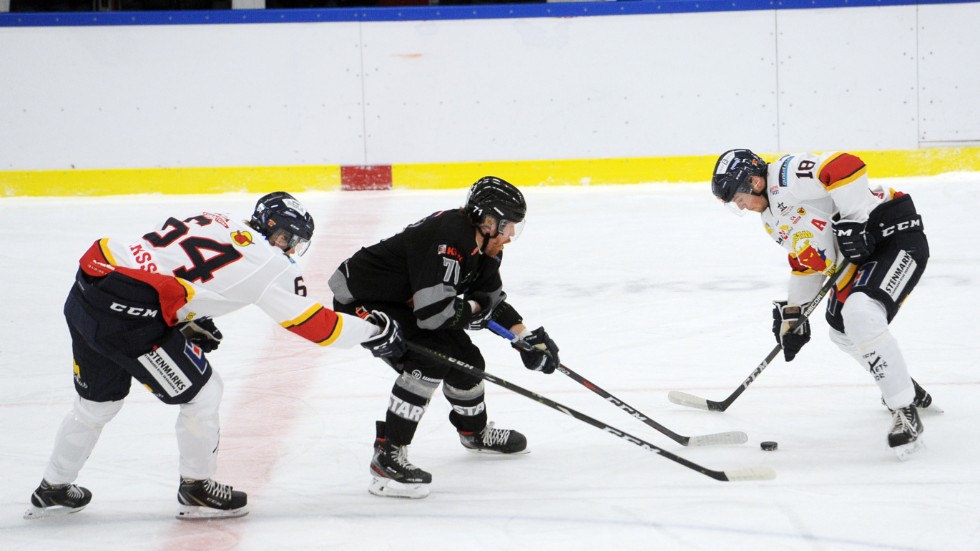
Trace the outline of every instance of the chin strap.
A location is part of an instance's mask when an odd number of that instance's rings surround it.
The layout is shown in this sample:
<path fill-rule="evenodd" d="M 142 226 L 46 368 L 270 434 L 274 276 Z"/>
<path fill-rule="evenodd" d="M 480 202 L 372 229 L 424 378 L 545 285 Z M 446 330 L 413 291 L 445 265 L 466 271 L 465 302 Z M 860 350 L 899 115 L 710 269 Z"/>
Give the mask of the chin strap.
<path fill-rule="evenodd" d="M 479 251 L 481 255 L 485 254 L 486 249 L 492 237 L 486 233 L 482 231 L 482 227 L 478 225 L 477 230 L 483 238 L 483 243 L 479 246 Z"/>

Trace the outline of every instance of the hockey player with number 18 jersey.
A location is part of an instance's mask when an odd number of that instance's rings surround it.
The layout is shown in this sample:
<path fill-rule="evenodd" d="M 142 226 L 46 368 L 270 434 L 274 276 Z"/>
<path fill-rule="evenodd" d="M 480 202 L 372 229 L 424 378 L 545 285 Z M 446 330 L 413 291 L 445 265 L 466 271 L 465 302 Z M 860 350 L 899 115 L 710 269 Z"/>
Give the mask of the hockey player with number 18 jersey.
<path fill-rule="evenodd" d="M 775 302 L 773 332 L 790 362 L 811 337 L 808 320 L 795 332 L 788 331 L 837 266 L 846 266 L 829 298 L 826 315 L 832 341 L 856 360 L 875 378 L 885 404 L 894 414 L 887 442 L 902 460 L 920 447 L 923 427 L 917 408 L 929 408 L 933 399 L 910 377 L 906 362 L 888 326 L 924 272 L 930 252 L 921 219 L 910 196 L 894 190 L 869 187 L 866 165 L 858 157 L 844 152 L 787 154 L 770 164 L 748 149 L 732 149 L 721 155 L 716 163 L 711 188 L 717 198 L 739 212 L 746 210 L 760 213 L 768 235 L 787 251 L 790 270 L 787 300 Z"/>

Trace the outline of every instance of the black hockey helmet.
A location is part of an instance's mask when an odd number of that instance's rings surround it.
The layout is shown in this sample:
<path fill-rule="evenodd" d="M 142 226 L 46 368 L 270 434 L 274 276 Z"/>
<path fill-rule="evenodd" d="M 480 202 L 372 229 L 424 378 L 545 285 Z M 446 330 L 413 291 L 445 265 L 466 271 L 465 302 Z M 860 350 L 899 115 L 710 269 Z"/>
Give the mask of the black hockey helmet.
<path fill-rule="evenodd" d="M 760 157 L 748 149 L 732 149 L 722 154 L 716 163 L 712 180 L 712 193 L 724 203 L 730 203 L 734 198 L 736 193 L 741 192 L 759 195 L 753 192 L 751 186 L 751 176 L 758 176 L 766 177 L 769 165 Z"/>
<path fill-rule="evenodd" d="M 515 232 L 512 238 L 516 238 L 522 228 L 527 209 L 526 203 L 523 195 L 517 187 L 500 178 L 486 175 L 473 184 L 469 190 L 464 208 L 475 226 L 480 227 L 486 223 L 486 217 L 492 217 L 495 221 L 497 233 L 502 232 L 507 225 L 513 225 Z M 498 234 L 494 233 L 491 237 Z"/>
<path fill-rule="evenodd" d="M 291 251 L 300 256 L 306 252 L 314 231 L 314 222 L 312 217 L 301 203 L 287 192 L 278 191 L 263 196 L 257 202 L 249 224 L 264 236 L 269 241 L 287 252 Z"/>

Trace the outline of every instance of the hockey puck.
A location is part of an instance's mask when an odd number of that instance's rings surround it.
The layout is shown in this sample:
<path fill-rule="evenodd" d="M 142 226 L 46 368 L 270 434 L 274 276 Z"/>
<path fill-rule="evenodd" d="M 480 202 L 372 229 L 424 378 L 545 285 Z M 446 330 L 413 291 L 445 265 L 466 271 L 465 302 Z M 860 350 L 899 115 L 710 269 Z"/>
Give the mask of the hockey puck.
<path fill-rule="evenodd" d="M 778 446 L 777 442 L 773 441 L 763 441 L 760 445 L 761 449 L 765 451 L 775 451 Z"/>

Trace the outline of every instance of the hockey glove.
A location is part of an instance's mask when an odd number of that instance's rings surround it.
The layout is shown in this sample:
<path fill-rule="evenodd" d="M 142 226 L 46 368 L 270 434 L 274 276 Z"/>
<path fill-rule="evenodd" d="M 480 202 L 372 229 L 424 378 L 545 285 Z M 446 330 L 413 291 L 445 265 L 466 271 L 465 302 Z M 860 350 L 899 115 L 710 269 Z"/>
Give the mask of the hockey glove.
<path fill-rule="evenodd" d="M 839 220 L 834 223 L 833 227 L 839 249 L 844 257 L 854 264 L 859 264 L 869 257 L 873 252 L 875 244 L 874 237 L 865 231 L 866 224 L 859 222 L 848 220 Z"/>
<path fill-rule="evenodd" d="M 206 353 L 210 353 L 218 348 L 223 338 L 221 331 L 217 329 L 216 325 L 212 319 L 207 317 L 203 317 L 198 319 L 186 322 L 180 325 L 179 329 L 186 339 L 199 347 Z"/>
<path fill-rule="evenodd" d="M 529 351 L 518 348 L 516 345 L 512 345 L 520 351 L 522 361 L 527 369 L 538 371 L 548 374 L 552 374 L 560 364 L 559 355 L 558 357 L 559 348 L 546 332 L 543 327 L 540 327 L 521 336 L 524 342 L 534 347 Z"/>
<path fill-rule="evenodd" d="M 397 322 L 393 320 L 383 312 L 374 309 L 365 319 L 379 328 L 378 334 L 362 342 L 361 346 L 367 349 L 375 356 L 389 362 L 397 362 L 408 350 L 401 330 Z"/>
<path fill-rule="evenodd" d="M 795 332 L 789 333 L 790 328 L 802 315 L 802 306 L 787 306 L 787 301 L 774 301 L 773 316 L 773 332 L 777 342 L 783 349 L 785 360 L 788 362 L 792 361 L 800 350 L 811 338 L 809 319 L 805 320 Z"/>
<path fill-rule="evenodd" d="M 480 308 L 479 312 L 475 314 L 466 322 L 465 329 L 472 331 L 485 329 L 491 317 L 496 306 L 503 302 L 506 298 L 506 293 L 501 292 L 499 300 L 494 302 L 490 293 L 481 292 L 477 292 L 464 296 L 464 300 L 473 301 L 479 304 Z"/>

